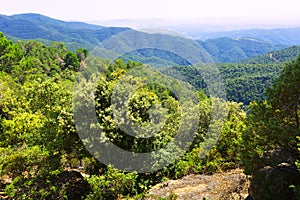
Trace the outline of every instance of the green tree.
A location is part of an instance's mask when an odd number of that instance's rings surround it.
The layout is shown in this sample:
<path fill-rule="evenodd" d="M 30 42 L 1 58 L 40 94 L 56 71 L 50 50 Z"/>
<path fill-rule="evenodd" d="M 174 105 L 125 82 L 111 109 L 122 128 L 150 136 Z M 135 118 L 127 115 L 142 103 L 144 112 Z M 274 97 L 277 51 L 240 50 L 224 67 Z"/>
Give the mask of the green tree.
<path fill-rule="evenodd" d="M 89 54 L 88 50 L 86 49 L 78 48 L 80 49 L 76 50 L 76 54 L 78 59 L 81 61 L 85 60 Z"/>
<path fill-rule="evenodd" d="M 243 164 L 246 173 L 252 175 L 252 183 L 260 185 L 261 177 L 258 171 L 259 169 L 264 167 L 264 153 L 271 150 L 278 150 L 290 152 L 293 158 L 296 159 L 300 157 L 297 148 L 297 141 L 296 137 L 300 135 L 299 122 L 299 111 L 300 91 L 299 87 L 300 83 L 300 57 L 295 61 L 287 64 L 281 73 L 279 77 L 275 80 L 275 84 L 267 90 L 267 100 L 250 104 L 249 109 L 249 113 L 247 117 L 247 127 L 242 136 L 242 156 Z M 276 183 L 270 179 L 263 187 L 265 190 L 265 198 L 269 198 L 282 195 L 283 196 L 280 192 L 283 187 L 287 187 L 290 185 L 283 185 L 287 183 Z"/>
<path fill-rule="evenodd" d="M 79 71 L 80 67 L 80 61 L 76 54 L 72 52 L 68 52 L 66 55 L 64 60 L 65 64 L 65 68 L 67 68 L 75 71 Z"/>

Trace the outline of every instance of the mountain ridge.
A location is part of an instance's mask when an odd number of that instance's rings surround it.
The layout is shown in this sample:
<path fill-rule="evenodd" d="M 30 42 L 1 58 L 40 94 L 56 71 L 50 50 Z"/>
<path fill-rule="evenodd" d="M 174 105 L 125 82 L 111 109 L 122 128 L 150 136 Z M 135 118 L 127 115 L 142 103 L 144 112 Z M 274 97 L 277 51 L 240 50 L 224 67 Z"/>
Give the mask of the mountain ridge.
<path fill-rule="evenodd" d="M 194 40 L 180 36 L 158 33 L 147 33 L 125 27 L 106 27 L 88 24 L 81 22 L 67 22 L 50 18 L 39 14 L 21 14 L 9 16 L 0 15 L 0 31 L 13 38 L 22 39 L 37 39 L 43 42 L 59 41 L 66 44 L 66 46 L 72 50 L 79 48 L 86 48 L 92 51 L 97 47 L 98 56 L 107 56 L 115 59 L 123 55 L 132 52 L 135 56 L 139 55 L 135 61 L 144 60 L 146 64 L 158 62 L 164 65 L 172 65 L 172 63 L 185 63 L 185 60 L 192 64 L 205 61 L 221 63 L 226 62 L 237 62 L 274 50 L 284 49 L 287 45 L 278 44 L 261 40 L 256 38 L 235 40 L 231 38 L 220 38 L 204 41 Z M 147 51 L 143 48 L 148 49 L 150 48 L 155 49 L 155 55 L 152 53 L 139 54 L 138 52 L 134 53 L 133 51 Z M 166 60 L 162 60 L 162 55 L 169 55 Z M 175 53 L 180 57 L 174 57 Z M 174 60 L 168 60 L 170 58 L 174 58 Z M 166 54 L 166 51 L 171 52 Z M 151 55 L 151 58 L 146 58 Z"/>
<path fill-rule="evenodd" d="M 10 16 L 0 15 L 0 30 L 5 34 L 16 38 L 23 39 L 43 39 L 53 41 L 57 41 L 66 43 L 69 42 L 78 43 L 78 46 L 91 46 L 96 45 L 100 43 L 105 39 L 111 37 L 111 36 L 120 32 L 130 30 L 130 28 L 114 27 L 106 27 L 94 25 L 89 24 L 81 22 L 67 22 L 55 19 L 38 14 L 19 14 Z"/>
<path fill-rule="evenodd" d="M 227 37 L 220 37 L 222 38 L 210 39 L 204 41 L 196 40 L 207 52 L 211 55 L 215 62 L 220 63 L 238 62 L 244 59 L 254 57 L 263 54 L 272 50 L 278 50 L 282 49 L 287 46 L 273 43 L 253 38 L 242 38 L 234 39 Z"/>
<path fill-rule="evenodd" d="M 228 37 L 234 39 L 241 37 L 247 37 L 260 39 L 266 41 L 273 43 L 286 45 L 290 46 L 295 45 L 300 45 L 300 27 L 292 27 L 290 28 L 278 28 L 270 29 L 256 28 L 248 29 L 236 30 L 228 31 L 206 32 L 200 33 L 199 32 L 197 36 L 194 36 L 199 39 L 197 40 L 202 40 L 213 39 L 221 37 Z"/>

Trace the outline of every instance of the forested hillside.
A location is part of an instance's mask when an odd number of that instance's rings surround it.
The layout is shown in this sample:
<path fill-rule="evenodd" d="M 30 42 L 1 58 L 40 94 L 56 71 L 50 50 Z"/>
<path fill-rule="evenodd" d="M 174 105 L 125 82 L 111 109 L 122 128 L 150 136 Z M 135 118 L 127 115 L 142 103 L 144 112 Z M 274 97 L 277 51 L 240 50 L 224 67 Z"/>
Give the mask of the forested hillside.
<path fill-rule="evenodd" d="M 129 28 L 113 27 L 105 27 L 99 26 L 78 22 L 66 22 L 59 20 L 53 19 L 42 15 L 36 14 L 23 14 L 19 15 L 8 16 L 0 15 L 0 31 L 10 36 L 20 39 L 30 40 L 31 39 L 40 40 L 46 43 L 50 44 L 51 41 L 57 41 L 64 42 L 68 46 L 74 48 L 71 50 L 75 50 L 80 47 L 93 49 L 96 46 L 101 44 L 101 42 L 111 37 L 112 36 L 121 32 L 130 30 Z"/>
<path fill-rule="evenodd" d="M 91 54 L 87 49 L 81 48 L 70 52 L 63 43 L 54 42 L 48 45 L 32 40 L 13 42 L 0 33 L 0 198 L 19 199 L 148 199 L 147 191 L 156 184 L 169 179 L 177 179 L 190 174 L 210 174 L 242 167 L 248 175 L 252 175 L 250 193 L 254 199 L 292 199 L 299 195 L 300 174 L 295 165 L 299 166 L 299 110 L 300 57 L 292 62 L 268 65 L 258 64 L 223 64 L 218 66 L 222 76 L 229 101 L 210 94 L 199 72 L 193 67 L 162 68 L 165 75 L 153 67 L 130 61 L 104 59 Z M 97 150 L 97 144 L 112 144 L 137 156 L 141 153 L 148 153 L 151 164 L 142 162 L 132 163 L 121 171 L 111 165 L 103 165 L 116 162 L 128 164 L 129 157 L 120 157 L 106 156 L 114 153 L 111 149 L 104 151 Z M 180 148 L 189 136 L 193 135 L 183 153 Z M 92 114 L 96 120 L 89 124 L 84 120 Z M 243 104 L 238 102 L 250 103 L 247 112 L 243 109 Z M 204 68 L 214 70 L 213 66 L 208 64 L 199 66 Z M 173 71 L 182 76 L 182 81 L 177 77 L 172 76 Z M 176 199 L 176 195 L 170 193 L 168 199 Z M 151 56 L 156 52 L 152 50 L 145 53 Z M 172 57 L 172 53 L 164 52 L 167 56 Z M 192 88 L 186 82 L 190 82 L 196 88 Z M 260 94 L 268 86 L 265 95 Z M 88 134 L 82 134 L 84 130 L 89 130 Z M 264 176 L 263 170 L 271 176 Z M 110 162 L 102 164 L 103 159 Z M 184 43 L 186 39 L 179 39 Z"/>
<path fill-rule="evenodd" d="M 0 14 L 0 31 L 16 40 L 21 39 L 25 40 L 30 39 L 34 39 L 49 45 L 54 41 L 63 42 L 70 50 L 75 51 L 79 48 L 85 48 L 89 50 L 100 57 L 114 59 L 121 58 L 127 60 L 132 60 L 146 64 L 150 64 L 156 67 L 164 67 L 168 66 L 194 64 L 201 62 L 211 62 L 222 63 L 237 62 L 263 54 L 268 52 L 285 48 L 287 45 L 266 40 L 258 39 L 254 37 L 236 37 L 232 39 L 223 37 L 200 41 L 172 35 L 156 33 L 152 34 L 131 29 L 132 28 L 114 27 L 107 27 L 99 26 L 78 22 L 66 22 L 54 19 L 38 14 L 20 14 L 22 15 L 5 16 Z"/>
<path fill-rule="evenodd" d="M 225 86 L 227 100 L 237 102 L 241 102 L 246 105 L 255 100 L 261 100 L 265 99 L 265 89 L 273 84 L 275 79 L 283 68 L 284 64 L 281 63 L 277 64 L 254 64 L 232 63 L 226 64 L 217 64 L 216 66 L 219 70 L 222 77 L 222 80 Z M 209 95 L 209 91 L 207 90 L 207 86 L 204 81 L 201 75 L 201 71 L 197 68 L 192 66 L 177 66 L 173 67 L 162 68 L 161 71 L 166 74 L 170 75 L 179 74 L 178 78 L 191 84 L 197 89 L 204 90 L 207 95 Z"/>
<path fill-rule="evenodd" d="M 227 100 L 237 102 L 241 102 L 248 106 L 250 102 L 266 99 L 265 90 L 273 84 L 275 79 L 284 67 L 286 62 L 291 62 L 296 59 L 300 53 L 300 49 L 299 46 L 293 46 L 291 47 L 276 51 L 272 51 L 250 59 L 247 59 L 242 62 L 234 63 L 222 63 L 216 64 L 222 76 L 226 90 Z M 180 74 L 177 78 L 185 81 L 191 84 L 197 89 L 201 89 L 205 91 L 208 96 L 209 94 L 206 88 L 207 87 L 201 75 L 200 70 L 193 66 L 186 66 L 182 65 L 178 66 L 161 68 L 162 72 L 169 75 Z"/>
<path fill-rule="evenodd" d="M 300 53 L 300 46 L 292 46 L 281 50 L 275 51 L 271 51 L 267 53 L 253 58 L 247 59 L 244 61 L 245 63 L 262 64 L 270 64 L 286 62 L 290 62 L 296 59 Z"/>
<path fill-rule="evenodd" d="M 137 62 L 141 62 L 145 64 L 149 64 L 158 68 L 168 66 L 190 66 L 192 65 L 188 60 L 173 52 L 161 49 L 153 48 L 142 48 L 144 49 L 140 49 L 127 53 L 126 53 L 120 57 L 120 58 L 124 60 L 124 61 L 133 60 Z"/>
<path fill-rule="evenodd" d="M 210 122 L 209 116 L 211 101 L 221 106 L 225 106 L 231 114 L 226 118 L 226 127 L 235 127 L 236 132 L 224 127 L 223 133 L 231 135 L 238 140 L 240 136 L 236 134 L 243 124 L 244 114 L 240 104 L 226 102 L 216 99 L 209 99 L 203 93 L 198 92 L 199 99 L 201 123 L 197 129 L 196 135 L 188 154 L 170 166 L 155 172 L 142 174 L 121 172 L 109 166 L 105 166 L 96 160 L 86 150 L 76 131 L 73 119 L 72 101 L 74 80 L 77 73 L 85 68 L 85 76 L 103 70 L 102 78 L 96 82 L 96 111 L 106 135 L 116 144 L 125 149 L 142 152 L 161 148 L 168 142 L 172 141 L 178 127 L 173 125 L 181 118 L 178 99 L 167 88 L 150 85 L 140 89 L 136 96 L 131 97 L 132 109 L 129 115 L 135 122 L 144 126 L 149 126 L 147 110 L 153 105 L 160 104 L 170 112 L 163 130 L 150 140 L 135 139 L 127 136 L 110 119 L 112 106 L 109 99 L 117 82 L 128 70 L 142 65 L 138 63 L 124 63 L 121 59 L 112 63 L 93 56 L 87 58 L 88 52 L 83 49 L 78 49 L 75 53 L 67 51 L 63 44 L 54 43 L 49 47 L 35 41 L 30 41 L 14 43 L 1 35 L 1 102 L 1 135 L 0 150 L 1 156 L 0 165 L 2 190 L 5 185 L 5 194 L 13 198 L 25 197 L 34 199 L 72 197 L 79 194 L 88 199 L 110 199 L 122 195 L 129 196 L 134 195 L 143 196 L 150 186 L 167 178 L 175 178 L 194 172 L 212 172 L 218 169 L 232 168 L 239 164 L 238 158 L 230 157 L 237 152 L 236 146 L 228 146 L 226 137 L 220 140 L 221 147 L 216 147 L 210 155 L 204 158 L 198 158 L 198 153 L 202 148 L 199 142 L 204 136 Z M 84 102 L 89 99 L 89 95 L 83 95 L 87 86 L 78 84 L 77 96 L 83 98 L 79 103 L 78 108 L 85 106 Z M 133 79 L 128 76 L 128 81 L 141 82 L 138 78 Z M 88 174 L 88 178 L 83 178 L 78 169 L 84 174 Z M 231 149 L 229 156 L 226 149 Z M 93 63 L 90 67 L 85 63 Z M 221 157 L 225 162 L 219 162 Z"/>
<path fill-rule="evenodd" d="M 280 45 L 275 43 L 267 42 L 266 41 L 253 38 L 238 38 L 233 39 L 225 37 L 220 37 L 222 38 L 210 39 L 204 41 L 196 40 L 212 57 L 216 63 L 223 63 L 238 62 L 247 58 L 251 58 L 263 54 L 272 50 L 278 50 L 283 49 L 286 45 Z"/>

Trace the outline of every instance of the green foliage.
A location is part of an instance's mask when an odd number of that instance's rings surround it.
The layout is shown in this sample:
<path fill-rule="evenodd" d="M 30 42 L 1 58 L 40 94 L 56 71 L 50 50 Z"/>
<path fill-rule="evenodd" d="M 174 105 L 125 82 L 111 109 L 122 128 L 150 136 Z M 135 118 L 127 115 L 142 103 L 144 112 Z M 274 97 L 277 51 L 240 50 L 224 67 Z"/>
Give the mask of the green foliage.
<path fill-rule="evenodd" d="M 242 136 L 242 142 L 241 155 L 244 169 L 246 173 L 252 175 L 252 184 L 260 184 L 261 176 L 258 170 L 264 166 L 263 157 L 264 153 L 271 150 L 278 149 L 289 152 L 294 159 L 299 159 L 299 153 L 296 149 L 298 143 L 296 138 L 300 136 L 299 121 L 298 116 L 300 111 L 299 107 L 300 93 L 299 87 L 300 81 L 299 77 L 300 75 L 300 57 L 295 61 L 287 64 L 279 76 L 275 81 L 274 85 L 267 90 L 267 100 L 250 104 L 249 109 L 250 112 L 247 118 L 247 127 Z M 267 189 L 269 194 L 276 194 L 281 191 L 278 187 L 284 187 L 285 182 L 276 184 L 272 179 L 265 181 L 263 188 L 266 192 Z M 275 183 L 277 187 L 274 187 Z"/>
<path fill-rule="evenodd" d="M 265 99 L 265 94 L 264 96 L 265 89 L 273 84 L 275 78 L 283 67 L 283 64 L 255 64 L 233 63 L 226 64 L 218 64 L 217 66 L 222 77 L 224 85 L 226 92 L 226 96 L 229 101 L 241 102 L 245 105 L 249 105 L 249 103 L 255 100 L 260 100 Z M 198 90 L 203 90 L 206 95 L 210 95 L 208 90 L 207 85 L 201 75 L 201 70 L 195 67 L 191 66 L 187 67 L 176 66 L 172 67 L 162 68 L 161 71 L 165 74 L 179 79 L 189 83 L 194 86 Z"/>
<path fill-rule="evenodd" d="M 67 53 L 67 54 L 65 58 L 65 68 L 67 68 L 75 71 L 79 71 L 80 65 L 80 61 L 76 54 L 72 52 L 71 52 Z M 79 55 L 80 57 L 82 56 L 80 55 Z"/>
<path fill-rule="evenodd" d="M 79 174 L 74 172 L 64 171 L 64 169 L 59 169 L 52 172 L 34 177 L 23 176 L 19 176 L 14 179 L 10 184 L 6 186 L 5 190 L 6 194 L 10 197 L 14 199 L 68 199 L 79 198 L 84 199 L 90 191 L 88 184 Z"/>
<path fill-rule="evenodd" d="M 18 62 L 22 57 L 23 55 L 21 50 L 19 46 L 11 41 L 6 39 L 3 33 L 0 33 L 0 57 L 1 61 L 0 66 L 1 71 L 10 72 L 13 66 L 18 63 Z"/>
<path fill-rule="evenodd" d="M 291 124 L 289 125 L 295 128 L 300 128 L 299 116 L 300 96 L 300 90 L 299 86 L 300 82 L 300 55 L 297 60 L 287 64 L 286 65 L 281 74 L 275 82 L 275 83 L 267 92 L 269 99 L 270 103 L 274 106 L 274 109 L 279 109 L 283 119 L 287 119 Z"/>
<path fill-rule="evenodd" d="M 12 173 L 14 178 L 21 175 L 25 175 L 24 172 L 29 177 L 38 175 L 40 172 L 39 170 L 41 166 L 45 165 L 47 157 L 49 157 L 49 153 L 48 151 L 43 149 L 39 146 L 32 146 L 30 147 L 25 145 L 18 148 L 1 148 L 0 151 L 1 158 L 0 161 L 0 169 L 1 175 L 3 175 L 7 173 Z"/>
<path fill-rule="evenodd" d="M 152 131 L 154 123 L 150 118 L 148 111 L 152 106 L 162 106 L 170 111 L 166 120 L 166 124 L 164 127 L 164 131 L 155 136 L 155 138 L 143 139 L 132 137 L 124 133 L 122 129 L 119 128 L 122 124 L 117 125 L 112 116 L 113 112 L 111 101 L 111 98 L 113 90 L 121 97 L 126 95 L 127 90 L 121 87 L 117 89 L 115 88 L 118 79 L 122 77 L 118 74 L 123 74 L 122 70 L 118 69 L 108 75 L 109 80 L 113 75 L 114 79 L 110 81 L 103 79 L 100 80 L 96 91 L 96 111 L 98 115 L 98 118 L 105 133 L 115 144 L 125 149 L 135 152 L 150 152 L 152 150 L 158 149 L 166 144 L 170 139 L 177 127 L 173 120 L 178 121 L 178 111 L 175 110 L 178 104 L 172 97 L 168 97 L 168 92 L 162 88 L 145 87 L 140 87 L 129 100 L 129 110 L 122 109 L 123 113 L 119 113 L 117 114 L 125 118 L 125 123 L 130 121 L 144 128 L 146 134 L 150 134 L 146 131 Z M 142 84 L 141 80 L 129 76 L 123 79 L 123 84 L 133 83 L 138 86 Z M 128 131 L 139 134 L 138 130 L 131 129 L 126 131 Z M 162 117 L 163 113 L 151 113 Z M 159 94 L 157 90 L 163 90 L 159 92 L 166 93 L 166 95 Z M 131 127 L 132 124 L 124 124 L 125 127 Z M 159 95 L 162 95 L 160 98 Z"/>
<path fill-rule="evenodd" d="M 70 159 L 75 158 L 81 161 L 84 154 L 86 158 L 90 157 L 86 152 L 75 130 L 73 119 L 72 98 L 72 88 L 75 71 L 67 70 L 62 71 L 64 64 L 63 60 L 67 54 L 67 51 L 63 44 L 55 43 L 48 47 L 35 41 L 30 41 L 14 43 L 8 40 L 1 34 L 1 42 L 3 50 L 0 59 L 1 66 L 0 81 L 0 152 L 1 156 L 0 163 L 0 168 L 1 176 L 7 176 L 13 179 L 13 183 L 7 186 L 8 195 L 31 199 L 44 198 L 48 195 L 48 190 L 44 192 L 43 183 L 39 190 L 31 191 L 35 194 L 24 192 L 28 190 L 28 184 L 33 181 L 37 184 L 39 179 L 43 179 L 53 172 L 67 166 L 67 163 L 61 163 L 62 156 L 66 156 Z M 8 62 L 7 58 L 14 58 Z M 50 191 L 55 192 L 53 187 Z"/>
<path fill-rule="evenodd" d="M 180 106 L 177 98 L 169 89 L 161 85 L 149 83 L 145 85 L 142 78 L 138 76 L 134 77 L 124 73 L 141 66 L 136 63 L 125 63 L 120 60 L 116 60 L 115 63 L 109 64 L 105 67 L 104 73 L 100 75 L 98 81 L 93 83 L 97 86 L 95 91 L 96 111 L 99 124 L 106 137 L 116 145 L 131 152 L 148 152 L 162 148 L 172 140 L 178 128 L 180 117 Z M 150 186 L 166 178 L 173 178 L 192 173 L 212 173 L 216 171 L 230 169 L 238 166 L 240 161 L 239 156 L 239 144 L 242 130 L 244 127 L 244 122 L 245 114 L 242 110 L 242 104 L 225 102 L 215 99 L 215 106 L 220 107 L 225 106 L 229 113 L 228 117 L 223 128 L 221 138 L 214 149 L 204 158 L 200 157 L 204 147 L 200 145 L 208 130 L 210 123 L 217 127 L 222 121 L 216 121 L 210 122 L 211 118 L 211 99 L 206 96 L 203 92 L 198 92 L 200 117 L 196 136 L 187 154 L 175 163 L 156 172 L 140 175 L 136 182 L 139 187 L 139 192 L 142 192 Z M 163 115 L 167 116 L 163 128 L 154 136 L 146 139 L 134 137 L 124 133 L 128 130 L 120 128 L 122 124 L 131 121 L 141 127 L 146 127 L 144 134 L 148 131 L 155 128 L 155 123 L 150 126 L 152 117 L 150 110 L 152 106 L 162 107 L 167 110 L 156 111 L 158 115 Z M 76 107 L 79 111 L 84 108 L 91 111 L 94 109 L 89 107 L 90 98 L 94 98 L 92 94 L 93 90 L 93 85 L 83 79 L 76 89 L 76 96 L 80 99 Z M 124 109 L 120 109 L 120 113 L 113 113 L 116 109 L 112 107 L 125 100 L 121 97 L 128 96 L 126 87 L 128 83 L 135 86 L 133 95 L 132 93 L 128 100 L 128 108 Z M 112 97 L 114 92 L 118 94 L 117 99 L 112 101 Z M 106 140 L 101 136 L 95 142 L 102 142 Z M 122 119 L 116 124 L 116 115 Z M 133 128 L 129 130 L 131 133 L 139 132 Z M 177 87 L 175 82 L 173 87 Z"/>
<path fill-rule="evenodd" d="M 92 189 L 92 193 L 86 198 L 90 200 L 107 199 L 117 199 L 123 196 L 131 195 L 135 195 L 137 193 L 137 189 L 136 180 L 138 176 L 137 173 L 131 172 L 133 173 L 128 173 L 126 174 L 115 169 L 110 166 L 109 166 L 107 171 L 102 175 L 98 176 L 94 175 L 87 179 L 88 183 L 91 185 Z"/>
<path fill-rule="evenodd" d="M 278 73 L 282 70 L 283 66 L 282 64 L 275 64 L 271 65 L 261 64 L 244 64 L 238 63 L 240 64 L 223 64 L 219 65 L 220 72 L 224 81 L 225 86 L 228 100 L 238 102 L 242 102 L 246 105 L 249 105 L 249 103 L 256 100 L 257 101 L 265 99 L 265 95 L 264 94 L 267 87 L 271 86 L 274 82 L 275 77 L 277 77 Z"/>
<path fill-rule="evenodd" d="M 300 65 L 298 57 L 297 61 L 287 64 L 280 75 L 276 80 L 274 85 L 267 90 L 267 100 L 260 103 L 254 103 L 250 105 L 250 113 L 248 116 L 248 126 L 244 135 L 244 139 L 245 148 L 251 149 L 251 154 L 246 153 L 245 158 L 249 158 L 254 155 L 253 160 L 254 162 L 263 151 L 280 147 L 286 149 L 293 149 L 296 145 L 296 136 L 299 135 L 299 93 L 300 95 L 299 86 L 299 67 Z M 252 161 L 246 166 L 251 166 Z"/>
<path fill-rule="evenodd" d="M 155 67 L 174 66 L 178 66 L 176 65 L 183 66 L 190 66 L 191 64 L 190 62 L 173 52 L 167 51 L 162 49 L 152 48 L 142 48 L 144 49 L 139 49 L 125 54 L 121 56 L 122 59 L 126 61 L 131 60 L 138 61 L 136 62 L 141 62 L 144 64 L 149 64 Z"/>
<path fill-rule="evenodd" d="M 204 146 L 200 142 L 195 144 L 195 146 L 186 154 L 185 158 L 179 161 L 175 165 L 175 177 L 180 177 L 192 173 L 212 173 L 217 171 L 221 171 L 239 167 L 241 163 L 240 152 L 240 144 L 243 130 L 245 129 L 245 119 L 246 115 L 242 108 L 242 104 L 238 104 L 233 102 L 227 102 L 226 107 L 228 114 L 227 118 L 222 128 L 222 132 L 217 142 L 214 146 L 204 157 L 200 157 L 200 156 L 204 150 Z M 203 129 L 208 126 L 202 125 L 198 131 L 201 133 L 202 137 L 208 131 Z M 202 108 L 206 104 L 201 104 L 200 104 Z M 218 123 L 217 121 L 210 123 Z M 203 115 L 207 117 L 207 114 Z M 205 122 L 208 123 L 209 121 Z"/>
<path fill-rule="evenodd" d="M 89 53 L 87 49 L 80 49 L 82 48 L 76 50 L 76 55 L 79 60 L 79 61 L 83 61 L 88 57 Z"/>
<path fill-rule="evenodd" d="M 184 66 L 186 67 L 180 66 L 173 66 L 175 67 L 170 67 L 162 68 L 160 71 L 165 74 L 172 77 L 176 78 L 185 82 L 187 82 L 197 89 L 198 90 L 203 90 L 207 96 L 208 94 L 209 96 L 209 92 L 207 89 L 207 85 L 204 81 L 203 76 L 202 78 L 200 70 L 195 67 L 191 66 Z"/>
<path fill-rule="evenodd" d="M 300 46 L 292 46 L 282 50 L 272 51 L 271 51 L 267 53 L 253 58 L 247 59 L 244 61 L 245 63 L 260 64 L 272 64 L 282 62 L 290 62 L 297 59 L 297 58 L 300 53 Z"/>
<path fill-rule="evenodd" d="M 36 41 L 28 41 L 13 43 L 1 35 L 0 48 L 4 49 L 0 57 L 1 66 L 0 83 L 0 176 L 12 178 L 12 183 L 6 186 L 6 192 L 11 198 L 20 199 L 43 199 L 68 198 L 73 191 L 69 189 L 82 184 L 86 192 L 92 189 L 87 199 L 113 199 L 125 197 L 144 195 L 149 187 L 166 179 L 177 178 L 190 173 L 210 173 L 239 166 L 240 160 L 239 145 L 241 138 L 241 133 L 245 127 L 244 120 L 245 114 L 240 103 L 228 102 L 214 98 L 208 98 L 203 91 L 198 91 L 194 97 L 198 97 L 198 108 L 183 101 L 189 94 L 183 88 L 184 83 L 177 81 L 170 82 L 173 89 L 160 83 L 163 76 L 153 69 L 153 82 L 147 83 L 142 72 L 137 70 L 135 74 L 130 74 L 143 65 L 139 63 L 118 59 L 113 62 L 93 56 L 87 56 L 89 52 L 84 49 L 78 49 L 76 53 L 68 51 L 64 45 L 59 43 L 52 43 L 49 47 Z M 162 149 L 173 140 L 180 126 L 188 126 L 195 112 L 199 113 L 199 121 L 194 121 L 195 129 L 195 138 L 187 152 L 174 163 L 160 170 L 149 173 L 126 173 L 104 165 L 100 163 L 87 152 L 75 129 L 73 117 L 73 108 L 79 109 L 86 108 L 96 112 L 99 124 L 103 130 L 106 137 L 115 144 L 124 149 L 135 152 L 149 152 Z M 215 144 L 213 139 L 203 143 L 209 128 L 216 130 L 224 122 L 220 120 L 212 120 L 212 104 L 219 108 L 225 107 L 228 115 L 223 124 L 221 136 L 215 147 L 206 155 L 202 155 L 206 148 Z M 122 123 L 126 125 L 131 124 L 137 124 L 143 131 L 131 127 L 130 133 L 149 135 L 155 131 L 154 137 L 140 138 L 125 134 L 126 130 L 121 128 Z M 200 80 L 191 79 L 196 84 L 203 85 L 203 81 L 195 68 L 177 68 L 189 78 L 194 76 Z M 127 108 L 116 112 L 116 107 L 122 105 L 123 99 L 128 93 L 127 89 L 134 89 L 133 93 L 129 95 Z M 76 77 L 83 80 L 82 84 L 72 92 Z M 178 152 L 176 148 L 162 152 L 168 155 Z M 78 171 L 91 176 L 85 182 Z M 81 99 L 72 106 L 74 96 Z M 84 80 L 94 79 L 98 74 L 98 79 L 92 83 Z M 182 99 L 176 96 L 179 91 L 183 94 Z M 97 104 L 87 107 L 93 99 Z M 118 114 L 121 120 L 117 123 L 115 119 Z M 84 68 L 83 74 L 76 73 Z M 103 137 L 96 137 L 102 143 Z M 170 157 L 166 156 L 165 161 L 169 161 Z M 116 91 L 119 95 L 113 97 Z M 79 194 L 84 198 L 85 194 Z M 144 68 L 150 69 L 149 65 Z M 153 158 L 158 155 L 152 154 Z M 170 199 L 176 198 L 171 195 Z"/>

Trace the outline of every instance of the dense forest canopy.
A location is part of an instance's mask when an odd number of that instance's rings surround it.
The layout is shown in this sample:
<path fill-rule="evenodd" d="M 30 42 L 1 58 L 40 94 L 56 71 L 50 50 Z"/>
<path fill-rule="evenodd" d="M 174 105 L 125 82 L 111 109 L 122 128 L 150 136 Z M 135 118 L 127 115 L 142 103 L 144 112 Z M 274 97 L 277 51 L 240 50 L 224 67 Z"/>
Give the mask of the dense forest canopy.
<path fill-rule="evenodd" d="M 174 91 L 164 85 L 156 84 L 143 84 L 143 78 L 130 75 L 130 71 L 151 68 L 140 63 L 118 59 L 113 61 L 92 55 L 85 49 L 70 51 L 62 43 L 54 42 L 48 46 L 33 40 L 13 42 L 0 33 L 0 180 L 9 180 L 5 187 L 5 192 L 11 199 L 70 199 L 77 195 L 84 199 L 116 199 L 124 197 L 144 198 L 149 188 L 155 184 L 164 180 L 177 178 L 194 173 L 212 173 L 240 167 L 244 168 L 246 173 L 252 175 L 254 183 L 259 185 L 261 178 L 257 172 L 261 168 L 260 163 L 265 152 L 276 149 L 292 152 L 293 161 L 299 160 L 299 143 L 300 58 L 287 64 L 223 64 L 217 65 L 225 84 L 228 101 L 216 97 L 210 94 L 197 68 L 176 66 L 154 71 L 153 77 L 158 80 L 174 72 L 179 73 L 193 86 L 196 102 L 190 114 L 184 114 L 185 107 Z M 149 152 L 163 148 L 175 139 L 182 122 L 187 122 L 195 117 L 192 113 L 197 111 L 197 119 L 193 133 L 194 137 L 185 153 L 171 162 L 168 156 L 164 157 L 169 164 L 157 170 L 142 173 L 120 171 L 113 166 L 102 164 L 86 145 L 92 145 L 96 143 L 105 143 L 107 139 L 117 146 L 132 152 Z M 83 141 L 74 122 L 74 111 L 80 113 L 80 109 L 94 110 L 97 118 L 96 124 L 104 131 L 95 138 L 85 137 Z M 271 180 L 265 184 L 265 195 L 257 198 L 270 199 L 274 197 L 281 197 L 283 189 L 294 185 L 294 191 L 299 193 L 299 182 L 276 184 Z M 126 95 L 125 84 L 140 85 L 133 94 L 128 97 L 128 109 L 115 114 L 116 102 L 111 101 L 115 91 Z M 126 129 L 120 128 L 120 124 L 129 122 L 143 128 L 145 134 L 156 133 L 150 137 L 134 137 L 126 134 Z M 212 118 L 215 107 L 221 108 L 226 114 L 224 119 Z M 184 92 L 179 83 L 174 82 L 173 87 Z M 156 128 L 153 116 L 157 116 L 160 122 Z M 114 115 L 119 115 L 119 124 L 114 119 Z M 139 53 L 155 54 L 153 50 Z M 220 135 L 214 135 L 216 129 L 220 130 Z M 74 106 L 74 97 L 79 99 Z M 95 102 L 94 106 L 90 107 L 90 101 Z M 79 173 L 88 175 L 84 179 Z M 247 113 L 243 108 L 248 104 Z M 139 132 L 131 128 L 130 132 Z M 152 154 L 150 158 L 155 158 L 156 154 Z M 172 150 L 177 150 L 175 145 Z M 211 147 L 207 153 L 207 147 Z"/>

